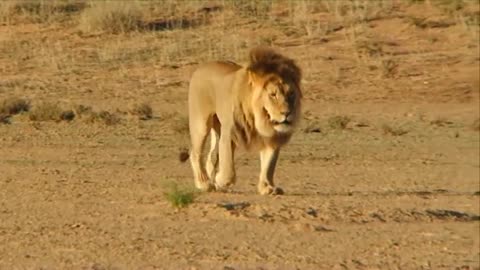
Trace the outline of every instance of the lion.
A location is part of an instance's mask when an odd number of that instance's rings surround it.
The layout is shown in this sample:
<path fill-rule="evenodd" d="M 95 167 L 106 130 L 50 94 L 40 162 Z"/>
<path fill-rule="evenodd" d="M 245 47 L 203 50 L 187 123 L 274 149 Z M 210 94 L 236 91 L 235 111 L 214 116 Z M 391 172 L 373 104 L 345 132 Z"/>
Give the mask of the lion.
<path fill-rule="evenodd" d="M 300 119 L 302 94 L 301 87 L 301 70 L 293 60 L 282 55 L 270 48 L 258 47 L 251 50 L 248 64 L 243 66 L 230 61 L 216 61 L 203 64 L 194 71 L 190 81 L 188 95 L 189 128 L 191 143 L 190 153 L 182 161 L 190 158 L 196 188 L 203 191 L 222 190 L 234 184 L 236 180 L 234 161 L 234 151 L 240 146 L 248 150 L 257 150 L 260 154 L 261 167 L 259 176 L 258 191 L 261 195 L 272 194 L 283 194 L 283 190 L 274 185 L 274 173 L 281 147 L 288 143 Z M 210 149 L 205 163 L 202 155 L 205 142 L 210 133 Z"/>

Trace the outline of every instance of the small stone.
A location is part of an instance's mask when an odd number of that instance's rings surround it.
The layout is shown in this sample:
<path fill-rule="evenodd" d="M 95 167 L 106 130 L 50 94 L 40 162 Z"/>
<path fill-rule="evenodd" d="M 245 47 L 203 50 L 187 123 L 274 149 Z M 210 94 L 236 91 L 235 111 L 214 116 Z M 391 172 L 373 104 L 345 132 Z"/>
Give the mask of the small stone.
<path fill-rule="evenodd" d="M 310 207 L 306 210 L 306 212 L 307 214 L 314 217 L 317 217 L 317 213 L 316 210 Z"/>
<path fill-rule="evenodd" d="M 241 210 L 246 208 L 250 206 L 250 203 L 246 202 L 240 202 L 238 203 L 220 203 L 216 205 L 219 207 L 220 207 L 224 208 L 229 211 L 234 210 Z"/>

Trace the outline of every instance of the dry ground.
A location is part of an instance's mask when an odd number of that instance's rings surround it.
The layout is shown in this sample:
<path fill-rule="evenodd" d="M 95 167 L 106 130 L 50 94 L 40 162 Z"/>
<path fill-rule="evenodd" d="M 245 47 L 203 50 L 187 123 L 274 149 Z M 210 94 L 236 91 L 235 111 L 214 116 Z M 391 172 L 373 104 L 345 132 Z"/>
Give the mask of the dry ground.
<path fill-rule="evenodd" d="M 109 3 L 61 1 L 26 2 L 8 1 L 0 3 L 0 269 L 480 269 L 479 144 L 479 1 L 442 0 L 380 1 L 348 1 L 142 2 L 113 2 Z M 289 146 L 281 154 L 276 182 L 287 192 L 284 196 L 264 197 L 255 194 L 259 159 L 255 153 L 240 152 L 237 158 L 238 183 L 231 192 L 200 194 L 191 205 L 177 210 L 164 198 L 165 184 L 171 182 L 192 186 L 190 166 L 178 162 L 179 150 L 187 146 L 186 105 L 188 78 L 198 63 L 213 59 L 245 60 L 249 47 L 267 44 L 296 59 L 304 70 L 305 116 L 301 127 Z"/>

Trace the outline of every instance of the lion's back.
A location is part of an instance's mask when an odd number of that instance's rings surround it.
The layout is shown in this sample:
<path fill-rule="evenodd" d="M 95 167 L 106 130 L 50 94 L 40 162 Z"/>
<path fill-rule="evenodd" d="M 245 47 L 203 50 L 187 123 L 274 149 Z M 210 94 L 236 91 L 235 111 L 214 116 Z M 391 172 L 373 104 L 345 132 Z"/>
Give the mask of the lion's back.
<path fill-rule="evenodd" d="M 233 62 L 221 61 L 217 61 L 213 62 L 209 62 L 202 65 L 197 68 L 192 75 L 189 87 L 189 108 L 194 111 L 204 110 L 202 111 L 213 110 L 216 108 L 216 98 L 224 99 L 231 94 L 230 89 L 231 80 L 227 78 L 233 78 L 236 71 L 242 68 L 241 66 Z"/>

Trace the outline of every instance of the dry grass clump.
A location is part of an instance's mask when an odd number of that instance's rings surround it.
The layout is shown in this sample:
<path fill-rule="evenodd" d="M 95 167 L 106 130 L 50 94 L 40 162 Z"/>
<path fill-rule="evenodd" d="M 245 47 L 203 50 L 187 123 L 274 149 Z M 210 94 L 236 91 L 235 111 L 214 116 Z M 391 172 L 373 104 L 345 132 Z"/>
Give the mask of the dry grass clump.
<path fill-rule="evenodd" d="M 133 104 L 129 109 L 129 113 L 136 116 L 141 120 L 147 120 L 152 118 L 153 116 L 153 110 L 151 106 L 149 104 L 145 103 L 141 103 L 139 104 Z"/>
<path fill-rule="evenodd" d="M 386 135 L 396 136 L 400 136 L 404 135 L 408 133 L 408 130 L 405 129 L 401 127 L 388 125 L 389 124 L 383 124 L 382 127 L 383 133 Z"/>
<path fill-rule="evenodd" d="M 431 125 L 437 126 L 439 127 L 450 126 L 454 124 L 453 122 L 448 120 L 444 118 L 439 118 L 435 119 L 431 121 L 430 122 Z"/>
<path fill-rule="evenodd" d="M 134 1 L 101 1 L 97 2 L 92 2 L 91 5 L 82 12 L 79 25 L 81 30 L 86 32 L 97 31 L 102 31 L 115 34 L 123 33 L 140 30 L 142 23 L 143 12 L 139 4 Z"/>
<path fill-rule="evenodd" d="M 82 117 L 91 114 L 93 111 L 91 107 L 89 106 L 84 106 L 86 105 L 79 104 L 74 106 L 74 112 L 77 116 L 81 118 Z"/>
<path fill-rule="evenodd" d="M 320 122 L 316 119 L 304 119 L 304 123 L 305 123 L 304 127 L 302 129 L 304 133 L 322 133 L 322 130 Z"/>
<path fill-rule="evenodd" d="M 9 0 L 0 2 L 0 21 L 6 22 L 10 22 L 15 19 L 20 19 L 37 23 L 48 22 L 56 20 L 66 20 L 70 14 L 80 11 L 85 8 L 86 4 L 84 1 L 72 0 L 47 0 L 49 1 L 41 0 Z"/>
<path fill-rule="evenodd" d="M 74 106 L 74 112 L 77 117 L 87 123 L 102 123 L 109 126 L 119 124 L 122 120 L 120 116 L 116 113 L 114 113 L 104 110 L 98 112 L 93 110 L 92 107 L 81 104 Z"/>
<path fill-rule="evenodd" d="M 10 124 L 10 119 L 11 115 L 7 114 L 0 113 L 0 124 Z"/>
<path fill-rule="evenodd" d="M 118 124 L 122 121 L 119 115 L 115 113 L 113 113 L 103 110 L 104 111 L 97 112 L 91 111 L 88 115 L 86 119 L 86 122 L 93 123 L 99 123 L 97 122 L 103 123 L 108 126 L 110 126 Z"/>
<path fill-rule="evenodd" d="M 74 119 L 76 114 L 71 110 L 63 110 L 58 104 L 49 102 L 43 102 L 38 105 L 34 106 L 29 115 L 29 119 L 32 121 L 70 121 Z"/>
<path fill-rule="evenodd" d="M 346 129 L 351 120 L 351 118 L 347 116 L 333 116 L 328 119 L 328 124 L 330 128 L 337 130 L 342 130 Z"/>
<path fill-rule="evenodd" d="M 22 112 L 26 112 L 29 111 L 30 107 L 30 103 L 27 99 L 17 98 L 13 97 L 15 98 L 10 98 L 3 100 L 0 104 L 0 114 L 3 115 L 9 115 L 9 116 L 17 114 Z"/>

